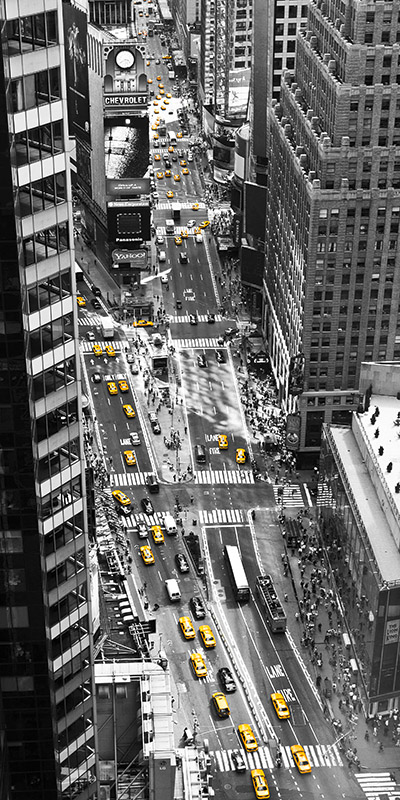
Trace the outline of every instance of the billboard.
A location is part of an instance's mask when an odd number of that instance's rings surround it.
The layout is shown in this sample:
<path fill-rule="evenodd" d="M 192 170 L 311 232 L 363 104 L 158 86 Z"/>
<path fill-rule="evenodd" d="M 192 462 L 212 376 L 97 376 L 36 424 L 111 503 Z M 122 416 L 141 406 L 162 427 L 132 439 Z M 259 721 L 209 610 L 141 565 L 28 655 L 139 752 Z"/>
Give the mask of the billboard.
<path fill-rule="evenodd" d="M 64 33 L 67 94 L 69 129 L 70 135 L 81 139 L 90 145 L 89 89 L 87 57 L 87 18 L 85 13 L 79 9 L 64 2 L 62 5 Z"/>
<path fill-rule="evenodd" d="M 106 178 L 116 180 L 127 179 L 135 181 L 139 178 L 143 178 L 149 167 L 149 121 L 147 116 L 143 118 L 130 116 L 123 120 L 115 117 L 108 117 L 104 121 L 105 167 Z"/>
<path fill-rule="evenodd" d="M 127 200 L 108 202 L 107 207 L 108 227 L 109 241 L 120 246 L 138 246 L 144 241 L 150 240 L 150 205 L 148 201 Z"/>
<path fill-rule="evenodd" d="M 144 194 L 149 194 L 150 188 L 150 178 L 124 179 L 122 178 L 118 180 L 106 178 L 106 194 L 112 196 L 126 197 Z"/>
<path fill-rule="evenodd" d="M 229 72 L 229 96 L 228 101 L 230 114 L 246 116 L 248 102 L 250 81 L 251 69 L 249 68 L 242 68 L 240 69 L 231 69 Z"/>
<path fill-rule="evenodd" d="M 285 444 L 287 449 L 291 451 L 297 451 L 300 445 L 300 441 L 301 419 L 300 414 L 292 414 L 287 414 L 286 425 L 286 429 Z"/>

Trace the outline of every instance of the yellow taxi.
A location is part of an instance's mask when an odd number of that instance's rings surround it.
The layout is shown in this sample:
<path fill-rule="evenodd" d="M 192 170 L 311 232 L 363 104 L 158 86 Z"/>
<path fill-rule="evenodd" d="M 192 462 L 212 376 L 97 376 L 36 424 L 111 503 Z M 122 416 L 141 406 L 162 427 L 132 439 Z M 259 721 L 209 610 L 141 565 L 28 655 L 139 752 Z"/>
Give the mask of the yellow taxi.
<path fill-rule="evenodd" d="M 192 210 L 197 211 L 199 208 L 199 203 L 193 203 L 192 206 Z"/>
<path fill-rule="evenodd" d="M 148 66 L 150 66 L 150 61 L 147 61 L 146 64 Z M 150 82 L 152 83 L 152 81 L 150 78 Z M 149 79 L 148 82 L 149 84 Z"/>
<path fill-rule="evenodd" d="M 238 726 L 238 731 L 244 747 L 247 752 L 252 752 L 258 750 L 258 744 L 250 725 L 246 723 Z"/>
<path fill-rule="evenodd" d="M 236 463 L 240 464 L 246 462 L 246 452 L 244 448 L 238 448 L 236 451 Z"/>
<path fill-rule="evenodd" d="M 165 170 L 165 174 L 164 172 L 166 178 L 170 178 L 172 174 L 170 169 Z"/>
<path fill-rule="evenodd" d="M 168 199 L 172 199 L 174 196 L 174 192 L 172 190 L 168 190 L 170 191 L 167 191 L 166 195 Z"/>
<path fill-rule="evenodd" d="M 133 408 L 130 404 L 126 404 L 122 406 L 123 410 L 127 417 L 132 418 L 136 416 L 135 410 Z"/>
<path fill-rule="evenodd" d="M 161 161 L 161 157 L 160 154 L 156 153 L 155 155 L 154 153 L 154 160 L 157 161 Z"/>
<path fill-rule="evenodd" d="M 181 229 L 181 230 L 180 234 L 181 238 L 188 238 L 188 231 L 185 229 Z"/>
<path fill-rule="evenodd" d="M 179 182 L 181 180 L 180 175 L 176 174 L 174 176 L 174 181 Z"/>
<path fill-rule="evenodd" d="M 174 152 L 174 148 L 171 144 L 168 148 L 168 152 L 172 153 Z M 167 96 L 168 98 L 168 95 Z"/>
<path fill-rule="evenodd" d="M 219 434 L 217 438 L 218 438 L 218 443 L 219 449 L 227 449 L 228 447 L 228 440 L 227 435 L 223 434 Z"/>
<path fill-rule="evenodd" d="M 131 500 L 125 493 L 120 490 L 114 490 L 113 492 L 112 490 L 112 495 L 117 502 L 124 506 L 128 506 L 131 505 Z"/>
<path fill-rule="evenodd" d="M 188 616 L 183 616 L 179 618 L 179 623 L 180 627 L 185 639 L 191 639 L 195 638 L 196 633 L 192 623 Z"/>
<path fill-rule="evenodd" d="M 162 95 L 166 94 L 165 93 L 164 89 L 159 88 L 161 89 L 159 89 L 159 94 Z"/>
<path fill-rule="evenodd" d="M 210 221 L 209 220 L 205 220 L 200 223 L 199 226 L 201 229 L 205 229 L 206 227 L 210 225 Z"/>
<path fill-rule="evenodd" d="M 172 94 L 169 92 L 167 92 L 166 96 L 169 100 L 170 99 L 172 98 Z"/>
<path fill-rule="evenodd" d="M 147 81 L 148 84 L 152 84 L 153 82 L 153 81 L 150 77 Z M 148 67 L 150 64 L 150 62 L 147 62 Z"/>
<path fill-rule="evenodd" d="M 264 771 L 261 769 L 252 769 L 251 774 L 252 782 L 256 797 L 260 800 L 267 800 L 270 796 L 269 788 L 267 782 Z"/>
<path fill-rule="evenodd" d="M 159 109 L 157 109 L 157 108 L 153 110 L 154 115 L 155 114 L 159 114 L 159 112 L 160 114 Z"/>
<path fill-rule="evenodd" d="M 153 136 L 153 140 L 156 141 L 159 139 L 159 134 L 157 133 L 156 132 Z"/>
<path fill-rule="evenodd" d="M 169 100 L 168 100 L 164 98 L 163 101 L 163 102 L 165 106 L 169 105 Z"/>
<path fill-rule="evenodd" d="M 277 692 L 270 695 L 270 698 L 276 713 L 279 719 L 286 719 L 290 717 L 290 712 L 286 702 L 281 692 Z"/>
<path fill-rule="evenodd" d="M 106 345 L 105 348 L 105 350 L 108 356 L 111 357 L 115 357 L 116 354 L 114 348 L 110 345 Z"/>
<path fill-rule="evenodd" d="M 196 235 L 197 235 L 201 234 L 201 229 L 199 227 L 195 227 L 193 232 L 195 236 Z"/>
<path fill-rule="evenodd" d="M 159 124 L 153 123 L 151 127 L 151 128 L 153 131 L 157 131 L 158 125 Z"/>
<path fill-rule="evenodd" d="M 108 382 L 107 385 L 108 390 L 111 395 L 115 395 L 118 394 L 118 390 L 117 386 L 115 382 Z"/>
<path fill-rule="evenodd" d="M 199 632 L 204 645 L 207 648 L 211 648 L 216 647 L 216 642 L 215 637 L 209 625 L 203 625 L 199 627 Z"/>
<path fill-rule="evenodd" d="M 156 100 L 153 101 L 153 106 L 157 107 L 158 105 L 158 101 Z"/>
<path fill-rule="evenodd" d="M 156 173 L 157 179 L 159 179 L 160 180 L 164 178 L 164 173 L 162 172 L 158 172 Z"/>
<path fill-rule="evenodd" d="M 151 527 L 151 532 L 153 539 L 156 544 L 160 544 L 164 543 L 164 535 L 162 531 L 160 526 L 156 525 L 155 525 Z"/>
<path fill-rule="evenodd" d="M 164 85 L 163 83 L 159 83 L 159 89 L 164 89 Z"/>
<path fill-rule="evenodd" d="M 312 771 L 310 762 L 309 761 L 302 746 L 297 744 L 290 747 L 291 752 L 296 766 L 301 774 L 310 773 Z"/>
<path fill-rule="evenodd" d="M 95 356 L 101 356 L 102 354 L 102 347 L 101 349 L 100 345 L 93 345 L 93 352 Z"/>
<path fill-rule="evenodd" d="M 157 95 L 156 96 L 156 100 L 158 100 L 158 101 L 162 99 L 160 94 L 159 94 Z"/>
<path fill-rule="evenodd" d="M 144 546 L 140 547 L 140 552 L 143 560 L 146 565 L 152 564 L 156 562 L 155 561 L 153 553 L 150 546 L 148 545 L 142 545 Z"/>
<path fill-rule="evenodd" d="M 180 236 L 176 236 L 174 240 L 176 245 L 180 246 L 181 244 L 182 246 L 182 238 Z"/>
<path fill-rule="evenodd" d="M 133 324 L 134 327 L 138 327 L 153 326 L 153 322 L 148 320 L 144 320 L 140 319 L 141 320 L 134 321 Z"/>
<path fill-rule="evenodd" d="M 177 132 L 176 135 L 177 139 L 182 139 L 183 137 L 183 136 L 182 132 Z"/>
<path fill-rule="evenodd" d="M 165 105 L 161 105 L 161 110 L 166 110 L 166 106 Z"/>
<path fill-rule="evenodd" d="M 132 466 L 136 465 L 136 457 L 134 451 L 130 450 L 126 450 L 125 452 L 124 450 L 124 455 L 125 461 L 128 466 Z"/>
<path fill-rule="evenodd" d="M 186 160 L 182 159 L 181 161 L 180 159 L 180 166 L 184 167 L 187 166 Z"/>
<path fill-rule="evenodd" d="M 156 78 L 157 81 L 161 81 L 162 79 L 161 75 L 157 75 Z"/>
<path fill-rule="evenodd" d="M 193 670 L 197 678 L 206 677 L 207 675 L 207 668 L 203 656 L 199 653 L 193 653 L 190 657 L 190 662 Z"/>
<path fill-rule="evenodd" d="M 84 307 L 86 306 L 86 302 L 85 298 L 81 296 L 77 296 L 77 303 L 79 307 Z"/>
<path fill-rule="evenodd" d="M 182 169 L 182 174 L 186 176 L 189 175 L 189 169 L 185 167 L 185 168 Z"/>
<path fill-rule="evenodd" d="M 126 380 L 120 380 L 119 382 L 118 380 L 118 385 L 121 392 L 128 392 L 129 390 L 129 386 Z"/>
<path fill-rule="evenodd" d="M 169 60 L 171 59 L 171 55 L 167 54 L 162 56 L 163 60 Z"/>

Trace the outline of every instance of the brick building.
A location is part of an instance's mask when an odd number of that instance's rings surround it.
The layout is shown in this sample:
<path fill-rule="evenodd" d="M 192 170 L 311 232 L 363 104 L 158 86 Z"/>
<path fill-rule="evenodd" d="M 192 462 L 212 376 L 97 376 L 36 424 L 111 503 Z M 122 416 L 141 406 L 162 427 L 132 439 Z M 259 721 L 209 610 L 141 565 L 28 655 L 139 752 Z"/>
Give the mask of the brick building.
<path fill-rule="evenodd" d="M 269 186 L 267 217 L 267 265 L 264 284 L 264 327 L 283 406 L 289 411 L 300 410 L 302 424 L 300 451 L 311 453 L 319 449 L 322 422 L 344 423 L 358 404 L 357 390 L 361 361 L 400 359 L 399 293 L 400 289 L 399 250 L 400 200 L 400 120 L 399 3 L 324 3 L 318 0 L 309 4 L 307 25 L 298 34 L 295 75 L 287 74 L 282 84 L 280 102 L 272 106 L 270 133 Z M 290 369 L 298 364 L 297 356 L 303 360 L 303 372 L 292 395 Z"/>

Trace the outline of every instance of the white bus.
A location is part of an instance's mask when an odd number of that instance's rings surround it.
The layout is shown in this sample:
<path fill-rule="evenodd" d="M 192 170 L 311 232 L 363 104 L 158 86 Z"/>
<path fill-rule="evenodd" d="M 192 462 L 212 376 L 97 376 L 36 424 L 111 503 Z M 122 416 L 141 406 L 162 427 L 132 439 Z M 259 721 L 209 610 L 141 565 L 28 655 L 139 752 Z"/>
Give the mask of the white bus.
<path fill-rule="evenodd" d="M 245 602 L 249 600 L 250 596 L 250 589 L 244 569 L 238 547 L 231 545 L 226 545 L 224 549 L 224 553 L 230 577 L 236 600 L 239 602 Z"/>

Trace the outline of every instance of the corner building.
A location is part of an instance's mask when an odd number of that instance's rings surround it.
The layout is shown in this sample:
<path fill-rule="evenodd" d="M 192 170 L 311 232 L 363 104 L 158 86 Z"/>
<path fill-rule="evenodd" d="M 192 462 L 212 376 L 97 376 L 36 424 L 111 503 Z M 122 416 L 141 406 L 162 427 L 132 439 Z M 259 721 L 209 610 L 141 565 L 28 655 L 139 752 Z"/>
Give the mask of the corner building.
<path fill-rule="evenodd" d="M 84 464 L 81 431 L 81 395 L 78 353 L 71 194 L 67 148 L 68 136 L 62 5 L 61 0 L 10 1 L 0 3 L 2 55 L 0 59 L 0 169 L 1 199 L 0 226 L 0 615 L 0 684 L 8 799 L 90 798 L 95 792 L 95 730 L 93 706 L 92 645 L 89 587 Z"/>
<path fill-rule="evenodd" d="M 309 2 L 307 27 L 298 33 L 295 75 L 285 74 L 280 101 L 272 106 L 267 221 L 267 263 L 264 287 L 264 328 L 283 407 L 288 411 L 300 411 L 301 420 L 300 452 L 304 459 L 319 450 L 323 422 L 350 423 L 350 412 L 358 407 L 357 391 L 361 361 L 400 359 L 399 289 L 400 161 L 400 3 L 324 2 Z M 290 359 L 304 364 L 304 375 L 294 381 L 301 393 L 289 394 L 292 383 Z"/>

